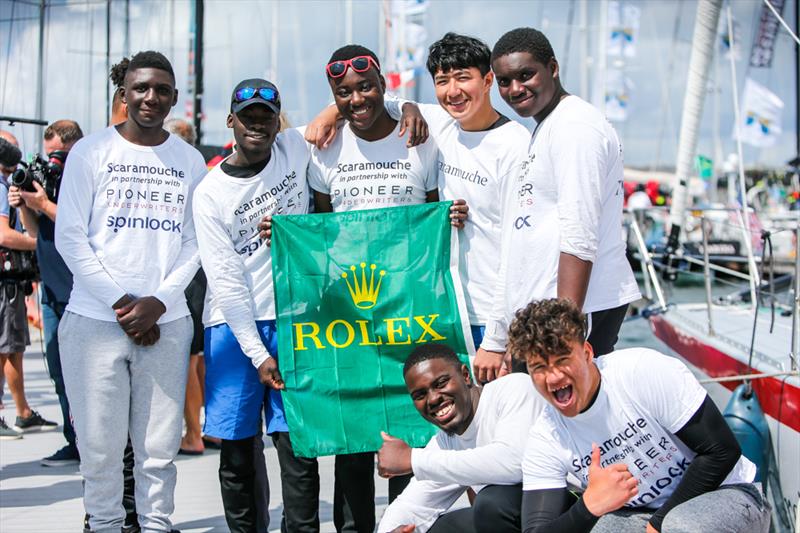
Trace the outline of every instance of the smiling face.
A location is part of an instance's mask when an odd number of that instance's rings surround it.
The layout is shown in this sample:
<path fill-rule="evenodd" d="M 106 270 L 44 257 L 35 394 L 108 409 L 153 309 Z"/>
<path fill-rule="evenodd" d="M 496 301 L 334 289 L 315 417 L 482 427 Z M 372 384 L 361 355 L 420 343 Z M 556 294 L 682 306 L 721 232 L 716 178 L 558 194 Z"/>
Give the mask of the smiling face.
<path fill-rule="evenodd" d="M 449 434 L 463 434 L 473 419 L 475 409 L 472 392 L 473 386 L 467 367 L 442 358 L 432 358 L 420 362 L 409 368 L 405 374 L 405 382 L 415 406 L 421 416 Z"/>
<path fill-rule="evenodd" d="M 593 350 L 588 342 L 572 341 L 570 345 L 571 349 L 570 353 L 562 355 L 551 355 L 546 359 L 539 355 L 527 355 L 527 369 L 535 387 L 540 394 L 564 416 L 573 417 L 585 410 L 589 405 L 596 393 L 600 383 L 600 376 L 599 371 L 593 362 Z"/>
<path fill-rule="evenodd" d="M 363 132 L 368 131 L 385 112 L 384 104 L 385 80 L 373 66 L 366 71 L 361 73 L 355 72 L 352 68 L 348 68 L 344 76 L 337 78 L 329 78 L 329 83 L 334 97 L 335 103 L 340 113 L 350 124 L 353 129 Z"/>
<path fill-rule="evenodd" d="M 178 92 L 175 88 L 175 82 L 172 76 L 166 71 L 156 68 L 140 68 L 128 72 L 126 75 L 124 88 L 122 92 L 122 101 L 127 105 L 128 119 L 134 121 L 139 128 L 146 130 L 156 128 L 160 130 L 171 109 L 177 102 Z"/>
<path fill-rule="evenodd" d="M 451 69 L 448 73 L 440 70 L 433 76 L 436 98 L 441 106 L 466 129 L 469 129 L 470 123 L 484 111 L 486 107 L 491 109 L 490 92 L 493 81 L 493 74 L 489 71 L 484 77 L 477 67 Z"/>
<path fill-rule="evenodd" d="M 232 128 L 237 148 L 237 152 L 241 151 L 249 164 L 265 160 L 269 155 L 277 134 L 280 128 L 279 115 L 264 104 L 253 104 L 246 107 L 237 113 L 230 113 L 227 120 L 227 127 Z"/>
<path fill-rule="evenodd" d="M 492 63 L 492 67 L 497 79 L 499 94 L 521 117 L 533 117 L 539 122 L 544 119 L 557 103 L 562 90 L 559 79 L 559 68 L 556 59 L 552 58 L 545 64 L 536 60 L 533 55 L 527 52 L 516 52 L 497 57 Z"/>

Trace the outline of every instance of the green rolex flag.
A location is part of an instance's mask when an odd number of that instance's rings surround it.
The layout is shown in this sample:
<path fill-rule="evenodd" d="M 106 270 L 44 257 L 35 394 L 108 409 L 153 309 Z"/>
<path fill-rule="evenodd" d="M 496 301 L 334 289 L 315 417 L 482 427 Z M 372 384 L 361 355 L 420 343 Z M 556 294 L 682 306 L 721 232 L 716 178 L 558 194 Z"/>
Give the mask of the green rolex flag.
<path fill-rule="evenodd" d="M 273 217 L 272 260 L 276 305 L 280 369 L 287 387 L 282 396 L 295 454 L 306 457 L 374 451 L 381 446 L 380 431 L 385 431 L 417 447 L 424 446 L 436 429 L 418 415 L 403 382 L 402 366 L 409 353 L 420 344 L 434 342 L 450 345 L 468 365 L 468 355 L 474 351 L 458 273 L 458 251 L 455 232 L 449 224 L 449 201 L 420 205 L 336 213 L 279 216 Z"/>

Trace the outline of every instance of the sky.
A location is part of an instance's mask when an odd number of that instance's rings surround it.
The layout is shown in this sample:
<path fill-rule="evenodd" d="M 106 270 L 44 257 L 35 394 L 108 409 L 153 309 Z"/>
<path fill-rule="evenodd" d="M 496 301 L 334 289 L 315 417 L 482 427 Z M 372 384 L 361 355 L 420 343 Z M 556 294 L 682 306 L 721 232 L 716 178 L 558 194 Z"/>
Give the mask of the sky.
<path fill-rule="evenodd" d="M 345 43 L 347 26 L 344 0 L 205 0 L 204 91 L 203 144 L 224 144 L 232 138 L 225 126 L 232 88 L 242 79 L 271 76 L 281 91 L 283 107 L 293 125 L 303 125 L 333 99 L 323 71 L 330 53 Z M 630 0 L 641 12 L 636 55 L 616 64 L 630 81 L 630 110 L 626 121 L 614 123 L 625 148 L 626 165 L 642 168 L 674 167 L 696 7 L 694 0 Z M 582 93 L 582 74 L 592 80 L 598 71 L 602 1 L 586 0 L 587 26 L 579 25 L 581 0 L 431 0 L 425 17 L 426 43 L 430 44 L 449 30 L 483 39 L 490 47 L 505 32 L 521 25 L 541 29 L 550 39 L 561 66 L 562 82 L 568 91 L 588 99 L 592 96 Z M 44 119 L 49 122 L 67 117 L 78 121 L 86 134 L 107 126 L 106 0 L 47 0 L 44 42 Z M 110 57 L 112 65 L 124 55 L 147 49 L 159 50 L 172 60 L 180 96 L 172 116 L 186 118 L 189 92 L 189 33 L 193 1 L 183 0 L 130 0 L 128 32 L 125 23 L 125 1 L 111 1 Z M 744 166 L 780 168 L 795 155 L 796 107 L 794 42 L 782 28 L 778 33 L 772 69 L 749 68 L 747 62 L 762 5 L 761 0 L 729 0 L 739 31 L 742 58 L 735 65 L 740 99 L 746 76 L 765 85 L 783 100 L 783 132 L 775 146 L 760 149 L 744 145 Z M 0 0 L 0 115 L 34 118 L 36 109 L 39 15 L 38 0 Z M 731 135 L 734 119 L 731 67 L 725 55 L 715 53 L 697 151 L 718 161 L 737 149 Z M 352 0 L 352 41 L 381 52 L 382 3 L 376 0 Z M 34 152 L 40 130 L 32 126 L 0 124 L 0 128 L 11 130 L 21 141 L 24 153 Z M 418 81 L 420 102 L 436 102 L 430 77 L 425 73 Z M 512 118 L 519 118 L 500 99 L 495 87 L 492 96 L 496 109 Z M 793 26 L 795 1 L 786 0 L 783 16 Z M 585 58 L 580 50 L 585 33 L 589 48 Z"/>

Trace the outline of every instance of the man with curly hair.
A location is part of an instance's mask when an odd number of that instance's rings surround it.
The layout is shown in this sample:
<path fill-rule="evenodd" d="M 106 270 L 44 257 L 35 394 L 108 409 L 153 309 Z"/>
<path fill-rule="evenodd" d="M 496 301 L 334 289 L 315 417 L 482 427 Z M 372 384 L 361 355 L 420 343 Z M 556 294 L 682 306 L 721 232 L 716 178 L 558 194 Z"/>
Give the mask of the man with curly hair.
<path fill-rule="evenodd" d="M 523 461 L 522 529 L 527 532 L 562 531 L 578 532 L 705 531 L 766 532 L 769 527 L 769 506 L 753 483 L 756 467 L 745 457 L 720 412 L 688 368 L 678 360 L 646 348 L 625 349 L 594 359 L 592 345 L 586 341 L 586 316 L 568 299 L 552 299 L 533 302 L 517 313 L 509 331 L 509 350 L 514 358 L 524 361 L 536 389 L 549 403 L 531 430 Z M 577 500 L 567 487 L 567 476 L 577 481 L 582 494 Z"/>

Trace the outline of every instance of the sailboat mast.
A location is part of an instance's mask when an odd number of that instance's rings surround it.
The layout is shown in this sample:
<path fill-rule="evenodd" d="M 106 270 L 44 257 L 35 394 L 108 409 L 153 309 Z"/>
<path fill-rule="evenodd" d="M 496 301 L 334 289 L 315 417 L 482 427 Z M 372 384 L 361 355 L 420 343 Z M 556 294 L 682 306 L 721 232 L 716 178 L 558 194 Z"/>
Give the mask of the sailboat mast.
<path fill-rule="evenodd" d="M 669 223 L 671 227 L 665 254 L 666 264 L 671 265 L 671 256 L 677 251 L 681 231 L 684 223 L 688 192 L 688 182 L 692 172 L 707 85 L 710 66 L 713 55 L 717 27 L 721 10 L 722 0 L 700 0 L 698 4 L 689 65 L 689 70 L 682 114 L 676 169 Z M 667 268 L 667 277 L 675 279 L 675 269 Z"/>
<path fill-rule="evenodd" d="M 39 42 L 37 68 L 37 81 L 36 112 L 36 119 L 43 120 L 44 92 L 44 44 L 45 28 L 46 4 L 46 0 L 40 0 L 39 9 Z M 37 153 L 40 153 L 42 149 L 43 135 L 42 125 L 36 126 L 36 139 Z"/>
<path fill-rule="evenodd" d="M 110 56 L 111 12 L 111 0 L 106 0 L 106 29 L 105 72 L 105 76 L 108 76 L 110 72 Z M 106 113 L 106 123 L 110 122 L 111 112 L 111 101 L 110 80 L 105 77 L 106 92 L 105 90 L 107 112 Z"/>
<path fill-rule="evenodd" d="M 758 304 L 756 284 L 760 284 L 757 266 L 753 255 L 746 189 L 746 183 L 744 169 L 741 128 L 741 116 L 737 85 L 738 81 L 736 75 L 735 60 L 733 52 L 735 45 L 733 31 L 733 19 L 730 4 L 727 8 L 727 23 L 731 49 L 731 53 L 729 57 L 731 68 L 731 82 L 734 104 L 734 110 L 736 129 L 736 140 L 738 160 L 738 166 L 739 188 L 741 196 L 741 217 L 744 228 L 744 234 L 743 243 L 746 251 L 750 273 L 749 279 L 752 305 L 756 309 Z"/>
<path fill-rule="evenodd" d="M 124 38 L 124 55 L 129 58 L 130 54 L 130 0 L 125 0 L 125 15 Z"/>
<path fill-rule="evenodd" d="M 193 121 L 196 134 L 196 143 L 199 147 L 202 137 L 202 110 L 203 86 L 203 38 L 204 16 L 204 0 L 195 0 L 194 27 L 194 47 L 193 52 L 194 70 L 194 81 L 193 108 L 194 112 Z"/>

